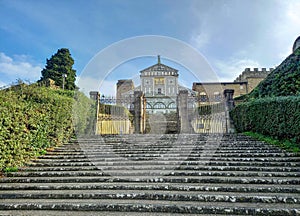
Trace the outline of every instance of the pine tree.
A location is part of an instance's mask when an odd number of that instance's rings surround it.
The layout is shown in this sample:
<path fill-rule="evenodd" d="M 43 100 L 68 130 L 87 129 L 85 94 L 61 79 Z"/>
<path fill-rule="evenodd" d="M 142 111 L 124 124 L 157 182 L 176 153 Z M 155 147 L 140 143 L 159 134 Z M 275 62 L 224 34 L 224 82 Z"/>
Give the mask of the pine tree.
<path fill-rule="evenodd" d="M 45 81 L 43 80 L 51 79 L 55 81 L 55 85 L 61 87 L 63 86 L 63 79 L 64 81 L 64 89 L 72 90 L 76 89 L 75 88 L 76 70 L 73 69 L 74 61 L 72 57 L 71 56 L 69 49 L 65 48 L 62 48 L 58 50 L 56 54 L 52 55 L 50 59 L 47 59 L 46 65 L 44 69 L 41 72 L 42 76 L 40 81 Z"/>

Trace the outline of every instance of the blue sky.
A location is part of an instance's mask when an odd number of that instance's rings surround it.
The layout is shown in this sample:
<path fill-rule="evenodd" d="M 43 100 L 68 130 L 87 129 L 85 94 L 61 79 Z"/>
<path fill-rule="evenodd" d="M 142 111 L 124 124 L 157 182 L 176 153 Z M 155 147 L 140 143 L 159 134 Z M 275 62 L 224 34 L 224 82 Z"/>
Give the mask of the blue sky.
<path fill-rule="evenodd" d="M 79 79 L 91 59 L 102 50 L 121 40 L 138 36 L 149 35 L 158 35 L 174 38 L 190 45 L 200 52 L 217 75 L 219 81 L 231 81 L 241 73 L 245 67 L 273 67 L 279 64 L 290 54 L 294 40 L 300 35 L 300 0 L 183 0 L 71 0 L 0 0 L 0 86 L 7 85 L 19 79 L 27 80 L 34 82 L 40 78 L 40 72 L 45 65 L 46 59 L 51 57 L 58 49 L 64 47 L 69 48 L 75 61 L 75 67 Z M 129 78 L 138 77 L 138 71 L 156 63 L 156 57 L 130 60 L 119 66 L 109 77 L 104 80 L 100 90 L 106 94 L 113 94 L 115 80 Z M 173 64 L 162 57 L 162 61 L 180 69 L 180 77 L 185 85 L 191 87 L 192 81 L 187 72 L 179 65 Z M 99 80 L 87 80 L 86 85 L 92 88 L 98 88 Z"/>

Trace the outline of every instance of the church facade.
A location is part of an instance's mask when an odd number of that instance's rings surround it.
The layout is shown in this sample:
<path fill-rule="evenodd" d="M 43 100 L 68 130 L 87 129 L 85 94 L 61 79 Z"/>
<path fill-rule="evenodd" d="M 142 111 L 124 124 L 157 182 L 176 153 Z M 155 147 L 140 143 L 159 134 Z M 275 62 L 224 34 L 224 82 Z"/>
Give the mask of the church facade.
<path fill-rule="evenodd" d="M 161 63 L 160 56 L 158 56 L 158 63 L 140 71 L 140 85 L 135 88 L 132 80 L 119 80 L 117 84 L 117 100 L 124 100 L 128 99 L 134 95 L 134 91 L 142 91 L 146 99 L 146 109 L 147 113 L 151 114 L 162 113 L 171 113 L 177 111 L 177 96 L 180 90 L 187 90 L 190 95 L 196 94 L 192 90 L 179 85 L 178 80 L 179 74 L 177 69 L 171 67 Z"/>

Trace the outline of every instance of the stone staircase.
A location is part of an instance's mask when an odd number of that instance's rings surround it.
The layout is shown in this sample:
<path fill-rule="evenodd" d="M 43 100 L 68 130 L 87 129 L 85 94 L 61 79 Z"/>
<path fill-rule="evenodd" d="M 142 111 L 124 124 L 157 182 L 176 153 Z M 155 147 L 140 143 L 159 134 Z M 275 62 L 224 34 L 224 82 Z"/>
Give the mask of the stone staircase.
<path fill-rule="evenodd" d="M 77 140 L 61 146 L 32 162 L 18 172 L 8 173 L 6 177 L 0 179 L 0 215 L 136 215 L 186 215 L 190 214 L 207 215 L 300 215 L 300 157 L 295 154 L 286 152 L 277 148 L 241 135 L 187 135 L 179 134 L 152 135 L 132 135 L 97 137 Z"/>

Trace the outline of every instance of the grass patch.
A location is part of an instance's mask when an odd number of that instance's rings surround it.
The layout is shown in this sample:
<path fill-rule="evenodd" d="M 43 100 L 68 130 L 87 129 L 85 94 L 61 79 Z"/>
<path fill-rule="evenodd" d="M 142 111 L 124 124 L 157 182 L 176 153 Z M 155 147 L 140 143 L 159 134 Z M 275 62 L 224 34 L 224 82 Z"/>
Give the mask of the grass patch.
<path fill-rule="evenodd" d="M 252 137 L 261 141 L 263 141 L 269 144 L 277 146 L 290 152 L 299 153 L 300 153 L 300 149 L 299 144 L 293 142 L 289 140 L 279 140 L 272 137 L 268 136 L 253 132 L 244 132 L 243 134 L 247 135 L 248 136 Z"/>
<path fill-rule="evenodd" d="M 5 173 L 17 172 L 18 171 L 18 167 L 6 167 L 4 170 Z"/>

